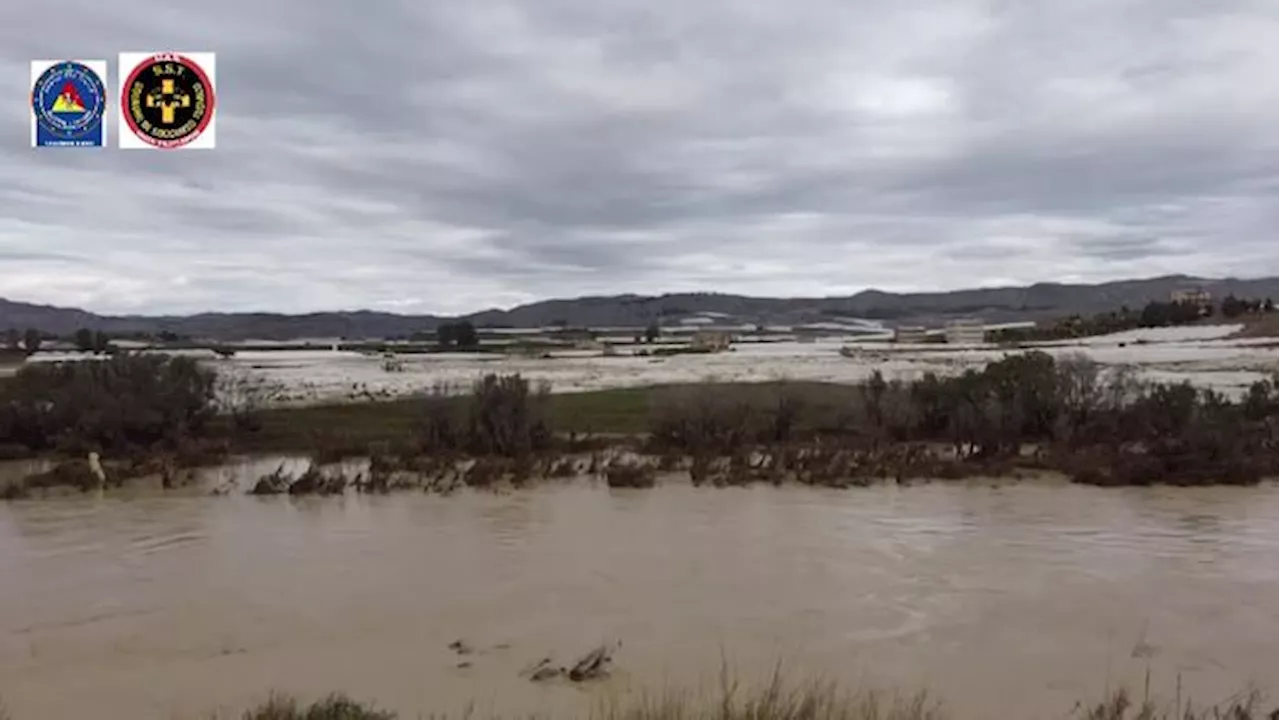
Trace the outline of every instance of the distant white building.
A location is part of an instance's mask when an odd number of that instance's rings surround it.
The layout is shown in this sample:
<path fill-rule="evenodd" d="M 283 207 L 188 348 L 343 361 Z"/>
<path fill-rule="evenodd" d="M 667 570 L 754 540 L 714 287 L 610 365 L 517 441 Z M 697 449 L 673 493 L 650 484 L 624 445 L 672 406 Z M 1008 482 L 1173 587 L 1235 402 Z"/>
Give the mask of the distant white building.
<path fill-rule="evenodd" d="M 985 327 L 982 321 L 976 318 L 966 318 L 951 321 L 946 324 L 944 331 L 946 343 L 950 344 L 969 345 L 982 344 L 985 340 Z"/>

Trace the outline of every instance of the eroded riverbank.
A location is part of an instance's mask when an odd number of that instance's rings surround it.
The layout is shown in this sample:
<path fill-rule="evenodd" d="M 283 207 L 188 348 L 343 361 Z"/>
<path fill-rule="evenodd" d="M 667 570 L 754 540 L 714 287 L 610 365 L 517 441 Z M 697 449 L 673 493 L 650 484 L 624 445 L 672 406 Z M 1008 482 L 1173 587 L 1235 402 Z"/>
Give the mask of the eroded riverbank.
<path fill-rule="evenodd" d="M 1274 482 L 1255 487 L 1098 489 L 1064 484 L 968 482 L 841 491 L 787 486 L 712 490 L 675 482 L 655 492 L 610 489 L 603 484 L 572 480 L 506 493 L 461 491 L 448 498 L 419 493 L 333 498 L 168 495 L 84 496 L 0 505 L 0 692 L 14 717 L 203 717 L 212 707 L 251 705 L 273 688 L 315 698 L 337 687 L 411 715 L 421 708 L 458 711 L 474 700 L 481 713 L 584 708 L 601 694 L 634 688 L 714 684 L 723 652 L 744 675 L 767 672 L 778 658 L 797 674 L 936 692 L 956 717 L 1063 717 L 1077 700 L 1098 697 L 1109 683 L 1140 687 L 1149 668 L 1156 686 L 1170 688 L 1180 673 L 1185 694 L 1215 702 L 1252 681 L 1274 699 L 1277 670 L 1277 491 Z M 529 683 L 519 670 L 548 654 L 564 660 L 608 637 L 623 640 L 612 679 L 590 686 Z M 448 644 L 461 637 L 483 651 L 464 669 Z"/>

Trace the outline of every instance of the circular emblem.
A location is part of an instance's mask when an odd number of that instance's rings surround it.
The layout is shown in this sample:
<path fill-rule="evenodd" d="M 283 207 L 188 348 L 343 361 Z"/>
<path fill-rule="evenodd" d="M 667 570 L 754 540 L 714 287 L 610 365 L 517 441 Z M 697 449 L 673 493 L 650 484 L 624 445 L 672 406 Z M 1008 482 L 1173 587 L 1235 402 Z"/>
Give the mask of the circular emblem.
<path fill-rule="evenodd" d="M 129 130 L 140 139 L 158 148 L 171 149 L 186 145 L 199 137 L 213 118 L 215 99 L 213 86 L 205 72 L 196 62 L 182 55 L 167 53 L 153 56 L 135 67 L 122 84 L 122 113 Z"/>
<path fill-rule="evenodd" d="M 97 132 L 103 120 L 106 98 L 106 88 L 101 78 L 91 69 L 80 63 L 68 61 L 55 64 L 42 73 L 35 84 L 32 95 L 32 103 L 39 126 L 53 138 L 70 142 L 84 139 Z"/>

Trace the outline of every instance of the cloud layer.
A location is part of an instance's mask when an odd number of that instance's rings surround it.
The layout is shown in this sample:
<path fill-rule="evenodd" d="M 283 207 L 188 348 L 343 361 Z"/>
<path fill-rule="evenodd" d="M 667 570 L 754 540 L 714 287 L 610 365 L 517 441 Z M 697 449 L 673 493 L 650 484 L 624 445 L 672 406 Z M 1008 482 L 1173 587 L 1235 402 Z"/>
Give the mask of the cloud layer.
<path fill-rule="evenodd" d="M 51 0 L 5 10 L 0 27 L 0 90 L 11 99 L 27 95 L 28 60 L 41 57 L 109 57 L 121 50 L 210 50 L 218 52 L 218 149 L 177 153 L 29 149 L 24 104 L 4 103 L 0 172 L 0 297 L 118 312 L 173 313 L 215 309 L 301 311 L 363 307 L 408 312 L 456 313 L 556 296 L 697 290 L 773 295 L 844 294 L 862 289 L 925 290 L 1047 280 L 1090 281 L 1168 273 L 1257 276 L 1277 271 L 1278 6 L 1269 0 L 1051 0 L 1047 2 L 764 0 L 540 0 L 457 3 L 222 0 L 218 3 Z"/>

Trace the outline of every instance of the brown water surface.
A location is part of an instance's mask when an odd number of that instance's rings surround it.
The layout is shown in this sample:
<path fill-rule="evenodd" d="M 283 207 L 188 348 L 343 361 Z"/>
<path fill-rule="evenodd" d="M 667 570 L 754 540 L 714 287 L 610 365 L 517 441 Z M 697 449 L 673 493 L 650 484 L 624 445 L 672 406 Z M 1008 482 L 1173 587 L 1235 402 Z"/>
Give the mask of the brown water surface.
<path fill-rule="evenodd" d="M 1277 689 L 1277 490 L 1274 482 L 1259 488 L 1107 490 L 1056 484 L 941 484 L 834 491 L 799 488 L 695 489 L 678 482 L 651 491 L 618 491 L 581 481 L 504 494 L 400 495 L 319 499 L 185 496 L 79 497 L 0 504 L 0 697 L 16 720 L 190 718 L 260 700 L 272 688 L 311 696 L 339 688 L 406 713 L 459 709 L 472 700 L 481 710 L 580 709 L 598 695 L 674 685 L 713 685 L 724 656 L 747 678 L 781 659 L 792 674 L 818 673 L 849 683 L 931 688 L 960 717 L 1066 717 L 1075 701 L 1097 696 L 1110 683 L 1140 683 L 1149 667 L 1154 689 L 1171 694 L 1180 673 L 1183 691 L 1205 701 L 1219 700 L 1251 682 L 1273 698 Z M 607 637 L 623 640 L 614 678 L 595 686 L 536 685 L 517 676 L 522 666 L 550 654 L 563 663 Z M 445 646 L 460 637 L 478 649 L 461 659 Z"/>

